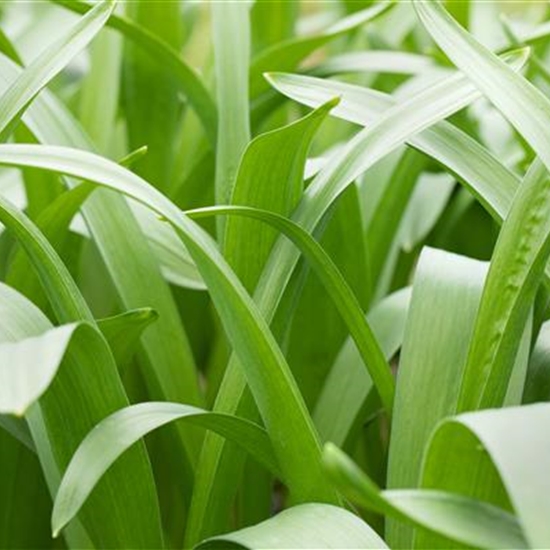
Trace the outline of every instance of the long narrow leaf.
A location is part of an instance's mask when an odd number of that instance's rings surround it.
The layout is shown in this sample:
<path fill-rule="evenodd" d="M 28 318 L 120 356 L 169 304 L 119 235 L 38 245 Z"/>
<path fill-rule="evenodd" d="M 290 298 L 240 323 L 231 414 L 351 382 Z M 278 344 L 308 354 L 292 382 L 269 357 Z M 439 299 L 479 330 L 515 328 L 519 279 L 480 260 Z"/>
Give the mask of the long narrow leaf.
<path fill-rule="evenodd" d="M 164 196 L 137 176 L 113 163 L 90 153 L 66 148 L 26 145 L 1 145 L 0 150 L 0 163 L 21 166 L 33 166 L 62 173 L 94 182 L 126 194 L 152 208 L 169 220 L 179 232 L 196 263 L 217 305 L 226 330 L 241 360 L 268 431 L 275 445 L 275 451 L 285 478 L 298 500 L 312 497 L 331 502 L 338 502 L 337 497 L 324 478 L 321 471 L 319 442 L 311 420 L 293 380 L 283 356 L 265 322 L 247 293 L 229 268 L 209 236 L 185 216 Z M 280 401 L 286 402 L 283 410 L 278 405 Z M 289 429 L 294 436 L 289 436 Z"/>
<path fill-rule="evenodd" d="M 78 448 L 65 473 L 55 500 L 52 522 L 54 534 L 58 533 L 77 513 L 97 483 L 108 469 L 124 452 L 145 435 L 158 428 L 172 422 L 184 419 L 193 424 L 212 430 L 242 446 L 246 450 L 277 475 L 279 471 L 273 456 L 272 446 L 264 430 L 258 426 L 245 420 L 230 416 L 213 413 L 190 406 L 167 402 L 157 403 L 151 402 L 134 405 L 118 411 L 105 419 L 91 431 Z"/>
<path fill-rule="evenodd" d="M 115 5 L 114 0 L 106 0 L 99 4 L 78 22 L 68 33 L 57 40 L 36 58 L 31 64 L 0 98 L 0 141 L 5 141 L 21 113 L 25 108 L 40 91 L 45 86 L 67 65 L 70 60 L 88 44 L 107 21 Z"/>
<path fill-rule="evenodd" d="M 332 444 L 326 444 L 324 458 L 328 470 L 343 493 L 366 508 L 373 508 L 385 514 L 414 524 L 430 531 L 434 531 L 477 548 L 528 548 L 517 520 L 510 514 L 491 505 L 456 494 L 432 490 L 405 490 L 381 491 L 348 457 Z"/>

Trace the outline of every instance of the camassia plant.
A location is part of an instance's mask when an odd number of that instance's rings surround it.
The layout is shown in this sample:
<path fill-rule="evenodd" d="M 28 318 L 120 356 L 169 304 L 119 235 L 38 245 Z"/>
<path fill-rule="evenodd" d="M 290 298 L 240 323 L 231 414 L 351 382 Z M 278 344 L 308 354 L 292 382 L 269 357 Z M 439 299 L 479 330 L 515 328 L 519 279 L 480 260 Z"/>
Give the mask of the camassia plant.
<path fill-rule="evenodd" d="M 325 548 L 550 548 L 550 40 L 549 5 L 538 2 L 347 1 L 309 2 L 278 0 L 195 2 L 49 0 L 0 4 L 0 549 Z"/>

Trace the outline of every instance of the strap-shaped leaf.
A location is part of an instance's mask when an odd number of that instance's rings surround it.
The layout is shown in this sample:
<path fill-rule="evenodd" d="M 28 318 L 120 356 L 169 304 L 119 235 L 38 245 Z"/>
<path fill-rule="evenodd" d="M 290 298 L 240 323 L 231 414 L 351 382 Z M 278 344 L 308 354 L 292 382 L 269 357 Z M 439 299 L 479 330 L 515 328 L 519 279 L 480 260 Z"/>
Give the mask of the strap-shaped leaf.
<path fill-rule="evenodd" d="M 18 166 L 34 166 L 91 181 L 125 194 L 148 206 L 167 219 L 177 230 L 202 274 L 224 323 L 224 327 L 243 364 L 243 368 L 273 443 L 285 479 L 298 500 L 315 498 L 321 501 L 338 502 L 338 498 L 323 476 L 320 459 L 320 447 L 315 429 L 281 351 L 259 311 L 223 258 L 212 239 L 163 195 L 139 177 L 114 163 L 91 153 L 63 147 L 28 145 L 0 145 L 0 163 Z M 286 407 L 278 406 L 283 401 Z"/>
<path fill-rule="evenodd" d="M 398 374 L 394 419 L 390 444 L 388 467 L 388 485 L 390 489 L 415 488 L 420 485 L 424 452 L 433 431 L 439 422 L 448 416 L 456 413 L 460 385 L 464 377 L 465 365 L 488 267 L 486 263 L 435 249 L 425 248 L 421 254 L 414 280 L 410 311 L 408 315 Z M 388 541 L 394 546 L 412 546 L 412 532 L 408 526 L 389 520 L 387 532 Z M 522 350 L 516 361 L 515 370 L 521 376 L 527 364 L 530 332 L 522 329 L 519 335 L 523 337 Z M 518 403 L 518 389 L 512 383 L 509 400 L 514 404 Z M 450 454 L 448 460 L 459 465 L 461 461 L 460 454 Z"/>
<path fill-rule="evenodd" d="M 114 0 L 105 0 L 96 6 L 73 26 L 68 33 L 57 40 L 36 58 L 29 66 L 11 85 L 0 99 L 0 141 L 5 141 L 21 113 L 38 93 L 88 44 L 107 21 L 115 5 Z"/>
<path fill-rule="evenodd" d="M 367 508 L 371 508 L 387 516 L 411 523 L 423 529 L 442 534 L 449 538 L 477 548 L 528 548 L 517 520 L 513 515 L 490 504 L 457 494 L 433 490 L 401 490 L 381 491 L 357 466 L 350 458 L 336 447 L 330 443 L 325 446 L 324 457 L 326 467 L 340 490 L 353 501 Z"/>
<path fill-rule="evenodd" d="M 248 79 L 250 48 L 250 3 L 246 1 L 238 2 L 217 2 L 212 4 L 212 18 L 215 62 L 217 101 L 219 110 L 218 125 L 218 137 L 216 149 L 216 170 L 215 195 L 217 203 L 229 203 L 233 190 L 241 157 L 250 139 Z"/>
<path fill-rule="evenodd" d="M 458 110 L 479 96 L 461 75 L 452 75 L 434 87 L 424 90 L 386 112 L 375 125 L 362 131 L 351 140 L 314 179 L 306 191 L 292 219 L 309 232 L 313 232 L 338 197 L 353 180 L 402 143 L 426 128 Z M 270 323 L 274 318 L 285 290 L 300 257 L 294 246 L 280 238 L 274 246 L 254 294 L 254 298 L 264 318 Z M 235 355 L 229 365 L 215 404 L 215 410 L 231 414 L 239 412 L 245 415 L 247 397 L 246 392 L 246 383 Z M 206 442 L 204 453 L 214 471 L 223 460 L 225 444 L 215 440 Z M 525 51 L 510 56 L 515 66 L 522 66 L 525 60 Z M 325 102 L 331 98 L 325 97 Z"/>
<path fill-rule="evenodd" d="M 533 165 L 514 201 L 513 206 L 501 233 L 495 253 L 491 275 L 487 282 L 468 359 L 466 378 L 462 387 L 459 406 L 461 410 L 498 405 L 503 398 L 511 366 L 520 337 L 518 327 L 523 324 L 550 252 L 550 232 L 545 215 L 549 181 L 546 171 L 550 168 L 550 156 L 547 145 L 550 134 L 550 101 L 528 81 L 512 71 L 496 56 L 487 50 L 457 24 L 439 3 L 418 3 L 414 4 L 422 21 L 428 30 L 454 63 L 466 73 L 478 87 L 513 124 L 540 157 Z M 500 288 L 503 278 L 507 281 L 507 291 L 503 297 Z M 494 307 L 497 294 L 501 298 L 498 309 Z M 513 250 L 516 256 L 511 261 L 507 256 Z M 507 272 L 500 271 L 502 264 L 507 266 Z M 529 231 L 524 231 L 525 225 L 529 226 Z"/>
<path fill-rule="evenodd" d="M 238 215 L 260 220 L 268 223 L 279 230 L 295 244 L 308 260 L 333 300 L 341 315 L 345 320 L 350 332 L 353 337 L 388 414 L 391 415 L 393 407 L 394 387 L 394 380 L 389 366 L 354 294 L 336 266 L 318 243 L 298 225 L 286 218 L 275 213 L 254 208 L 238 206 L 220 206 L 186 212 L 189 216 L 194 218 L 216 214 L 229 215 Z"/>
<path fill-rule="evenodd" d="M 52 377 L 57 368 L 57 375 L 38 403 L 28 409 L 26 418 L 51 495 L 56 493 L 63 471 L 74 451 L 87 432 L 110 412 L 127 404 L 120 381 L 116 376 L 116 367 L 103 337 L 90 323 L 74 324 L 55 330 L 43 313 L 24 297 L 6 285 L 0 283 L 0 342 L 15 342 L 40 337 L 39 344 L 43 344 L 46 337 L 49 356 L 43 354 L 44 363 L 35 356 L 35 370 L 43 366 L 50 371 L 41 373 L 41 380 Z M 143 446 L 133 449 L 104 477 L 88 505 L 83 509 L 79 518 L 65 534 L 68 543 L 76 547 L 102 546 L 161 547 L 160 520 L 152 476 Z M 34 397 L 41 392 L 43 387 L 38 377 L 33 376 L 30 380 Z M 62 363 L 58 363 L 69 335 L 70 345 Z M 31 346 L 38 342 L 31 340 Z"/>
<path fill-rule="evenodd" d="M 295 122 L 259 136 L 249 143 L 242 157 L 231 199 L 232 204 L 251 206 L 289 216 L 303 193 L 303 168 L 311 142 L 334 102 L 330 102 Z M 202 538 L 223 528 L 227 515 L 227 502 L 232 499 L 239 483 L 239 476 L 235 473 L 239 468 L 237 463 L 244 460 L 243 453 L 213 433 L 207 433 L 198 468 L 186 533 L 188 545 L 194 544 Z M 229 216 L 225 221 L 225 233 L 223 243 L 224 256 L 249 293 L 254 289 L 270 251 L 278 235 L 276 230 L 256 220 L 240 216 Z M 213 451 L 213 446 L 234 448 L 219 463 L 213 459 L 218 453 Z M 235 414 L 256 420 L 256 411 L 243 411 Z M 249 406 L 254 407 L 250 399 Z"/>
<path fill-rule="evenodd" d="M 54 535 L 60 531 L 77 513 L 97 483 L 114 462 L 128 449 L 140 439 L 152 431 L 171 422 L 182 420 L 212 430 L 238 444 L 263 464 L 275 475 L 280 475 L 277 463 L 274 459 L 272 446 L 265 431 L 257 425 L 237 417 L 214 413 L 186 405 L 166 402 L 151 402 L 134 405 L 120 410 L 100 422 L 86 437 L 77 449 L 66 470 L 55 499 L 52 521 Z"/>
<path fill-rule="evenodd" d="M 520 180 L 516 174 L 506 167 L 490 152 L 467 134 L 448 122 L 439 122 L 421 133 L 412 137 L 408 142 L 411 146 L 432 157 L 459 177 L 460 181 L 464 183 L 493 217 L 499 221 L 504 218 Z M 369 126 L 396 103 L 396 99 L 389 95 L 370 89 L 337 81 L 292 74 L 276 73 L 269 76 L 272 85 L 282 93 L 294 100 L 314 108 L 320 105 L 333 96 L 340 96 L 340 103 L 331 110 L 332 115 L 362 126 Z"/>
<path fill-rule="evenodd" d="M 82 214 L 115 285 L 122 304 L 127 310 L 142 307 L 152 307 L 159 312 L 159 321 L 142 337 L 146 358 L 141 364 L 144 377 L 150 392 L 156 398 L 199 404 L 200 398 L 193 358 L 188 341 L 168 286 L 163 279 L 157 262 L 124 198 L 97 190 L 92 198 L 83 205 Z M 94 150 L 93 144 L 66 108 L 47 90 L 43 90 L 23 115 L 23 121 L 40 142 L 62 144 L 88 150 Z M 6 58 L 0 55 L 0 81 L 4 87 L 23 70 Z M 187 458 L 192 461 L 200 442 L 191 437 L 181 438 L 182 450 L 188 448 Z M 68 185 L 73 188 L 78 182 L 68 180 Z M 146 277 L 148 285 L 141 284 L 142 277 Z M 54 226 L 60 218 L 56 217 Z"/>
<path fill-rule="evenodd" d="M 429 446 L 425 462 L 423 483 L 425 487 L 447 489 L 471 495 L 483 488 L 476 485 L 493 482 L 504 487 L 521 524 L 530 548 L 546 548 L 550 543 L 550 527 L 547 520 L 549 502 L 547 496 L 550 489 L 546 473 L 550 450 L 550 439 L 547 427 L 550 416 L 550 407 L 547 403 L 467 413 L 443 421 L 434 434 Z M 449 463 L 445 459 L 460 448 L 460 460 Z M 480 453 L 480 446 L 486 451 Z"/>

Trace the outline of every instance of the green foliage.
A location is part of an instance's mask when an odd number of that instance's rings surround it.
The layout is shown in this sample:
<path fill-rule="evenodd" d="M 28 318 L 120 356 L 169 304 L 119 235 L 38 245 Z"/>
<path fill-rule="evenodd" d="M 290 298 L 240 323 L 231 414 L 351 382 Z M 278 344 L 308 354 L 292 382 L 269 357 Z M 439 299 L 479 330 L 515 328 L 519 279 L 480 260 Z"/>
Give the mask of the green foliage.
<path fill-rule="evenodd" d="M 0 548 L 156 548 L 549 548 L 550 372 L 549 334 L 550 176 L 549 9 L 538 3 L 470 2 L 252 2 L 54 1 L 3 4 L 0 19 Z"/>

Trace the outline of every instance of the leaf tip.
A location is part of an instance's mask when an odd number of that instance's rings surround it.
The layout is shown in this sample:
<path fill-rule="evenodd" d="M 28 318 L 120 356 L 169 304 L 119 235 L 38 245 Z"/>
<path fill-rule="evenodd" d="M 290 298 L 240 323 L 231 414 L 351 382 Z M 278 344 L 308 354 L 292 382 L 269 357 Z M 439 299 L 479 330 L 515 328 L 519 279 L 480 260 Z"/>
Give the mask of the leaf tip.
<path fill-rule="evenodd" d="M 276 88 L 278 78 L 285 73 L 274 71 L 263 72 L 263 76 L 270 85 Z"/>
<path fill-rule="evenodd" d="M 52 538 L 55 539 L 59 538 L 61 532 L 67 523 L 67 521 L 65 521 L 59 517 L 59 511 L 57 507 L 57 498 L 54 504 L 51 520 L 51 526 Z"/>
<path fill-rule="evenodd" d="M 342 100 L 342 95 L 337 95 L 339 96 L 334 96 L 334 97 L 327 101 L 325 105 L 328 110 L 332 110 L 334 108 L 338 105 L 339 105 Z"/>

